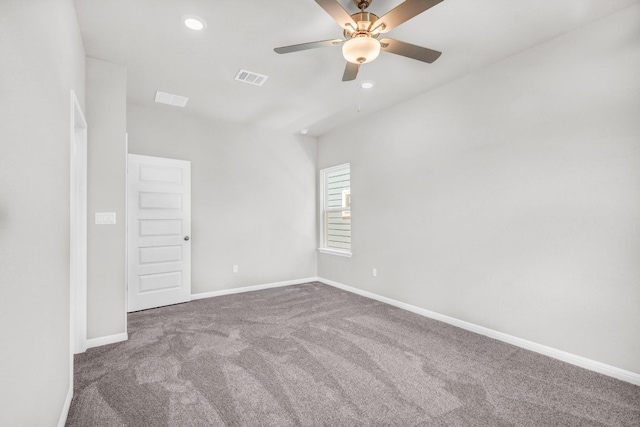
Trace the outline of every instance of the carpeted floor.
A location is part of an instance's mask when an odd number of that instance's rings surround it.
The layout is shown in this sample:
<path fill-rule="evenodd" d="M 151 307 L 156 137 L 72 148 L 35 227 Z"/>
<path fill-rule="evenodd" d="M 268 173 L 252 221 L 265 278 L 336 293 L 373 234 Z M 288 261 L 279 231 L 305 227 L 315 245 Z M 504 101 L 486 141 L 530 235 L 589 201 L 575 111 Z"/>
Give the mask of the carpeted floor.
<path fill-rule="evenodd" d="M 318 283 L 313 283 L 208 299 L 130 314 L 128 319 L 129 341 L 93 349 L 75 358 L 75 391 L 67 426 L 528 426 L 640 426 L 640 387 L 626 383 L 344 291 Z"/>

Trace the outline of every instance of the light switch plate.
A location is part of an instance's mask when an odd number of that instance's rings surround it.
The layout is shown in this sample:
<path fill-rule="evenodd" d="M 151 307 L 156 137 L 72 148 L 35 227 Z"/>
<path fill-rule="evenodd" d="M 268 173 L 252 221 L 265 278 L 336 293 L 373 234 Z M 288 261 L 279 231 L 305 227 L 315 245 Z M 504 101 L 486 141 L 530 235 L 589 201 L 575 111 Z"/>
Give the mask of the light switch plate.
<path fill-rule="evenodd" d="M 95 215 L 95 224 L 100 225 L 107 225 L 116 224 L 116 213 L 114 212 L 96 212 Z"/>

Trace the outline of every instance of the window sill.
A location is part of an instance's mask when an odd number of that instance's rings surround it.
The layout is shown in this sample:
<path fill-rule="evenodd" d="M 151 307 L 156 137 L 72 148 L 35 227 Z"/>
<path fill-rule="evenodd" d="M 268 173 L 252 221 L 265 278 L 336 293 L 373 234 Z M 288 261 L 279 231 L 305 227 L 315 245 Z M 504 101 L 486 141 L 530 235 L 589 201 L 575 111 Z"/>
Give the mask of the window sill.
<path fill-rule="evenodd" d="M 322 253 L 339 256 L 344 257 L 351 258 L 352 255 L 351 252 L 343 251 L 334 249 L 324 248 L 318 248 L 317 250 Z"/>

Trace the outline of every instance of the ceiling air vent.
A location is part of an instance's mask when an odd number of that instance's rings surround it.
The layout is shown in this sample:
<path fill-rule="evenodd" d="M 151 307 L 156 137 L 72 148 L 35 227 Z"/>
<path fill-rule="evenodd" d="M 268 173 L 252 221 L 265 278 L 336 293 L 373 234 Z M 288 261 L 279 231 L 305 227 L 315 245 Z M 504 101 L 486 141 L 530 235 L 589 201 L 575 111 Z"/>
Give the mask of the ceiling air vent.
<path fill-rule="evenodd" d="M 236 75 L 235 80 L 255 85 L 262 86 L 268 77 L 263 75 L 258 74 L 256 73 L 241 69 Z"/>
<path fill-rule="evenodd" d="M 159 91 L 157 91 L 155 97 L 155 102 L 181 107 L 185 107 L 188 101 L 187 97 L 176 95 Z"/>

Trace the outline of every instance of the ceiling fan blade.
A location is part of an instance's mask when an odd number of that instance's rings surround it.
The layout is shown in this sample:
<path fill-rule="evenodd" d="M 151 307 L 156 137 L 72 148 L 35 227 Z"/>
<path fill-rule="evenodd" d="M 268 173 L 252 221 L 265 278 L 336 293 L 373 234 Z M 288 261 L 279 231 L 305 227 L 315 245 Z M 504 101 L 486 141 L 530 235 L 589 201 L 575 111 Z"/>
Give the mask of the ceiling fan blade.
<path fill-rule="evenodd" d="M 357 28 L 357 24 L 350 15 L 341 5 L 337 0 L 315 0 L 328 14 L 332 16 L 335 21 L 344 29 L 349 29 L 353 31 Z"/>
<path fill-rule="evenodd" d="M 402 3 L 378 19 L 373 25 L 374 28 L 381 26 L 378 24 L 384 24 L 384 28 L 379 31 L 385 33 L 423 12 L 443 1 L 444 0 L 407 0 Z"/>
<path fill-rule="evenodd" d="M 360 66 L 360 64 L 350 63 L 352 62 L 347 62 L 345 70 L 343 76 L 342 81 L 351 81 L 356 79 Z"/>
<path fill-rule="evenodd" d="M 328 40 L 318 41 L 286 46 L 280 47 L 274 49 L 275 52 L 281 54 L 294 52 L 311 49 L 325 47 L 329 47 L 342 44 L 345 41 L 341 39 L 332 39 Z"/>
<path fill-rule="evenodd" d="M 411 44 L 390 38 L 385 38 L 380 40 L 381 48 L 383 51 L 407 57 L 428 63 L 432 63 L 439 58 L 442 53 L 438 51 Z"/>

